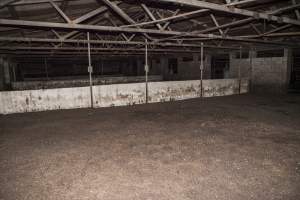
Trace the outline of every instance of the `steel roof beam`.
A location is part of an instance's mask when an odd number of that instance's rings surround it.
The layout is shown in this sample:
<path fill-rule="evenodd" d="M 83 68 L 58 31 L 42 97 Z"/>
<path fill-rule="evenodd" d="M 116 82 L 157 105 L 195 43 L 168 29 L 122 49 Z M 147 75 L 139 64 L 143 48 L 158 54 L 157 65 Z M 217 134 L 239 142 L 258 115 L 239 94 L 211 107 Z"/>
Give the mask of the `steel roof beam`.
<path fill-rule="evenodd" d="M 73 21 L 74 24 L 78 24 L 83 22 L 97 15 L 107 11 L 109 9 L 106 7 L 100 7 L 92 11 L 81 16 L 74 20 Z M 77 34 L 79 32 L 77 31 L 72 31 L 72 32 L 65 34 L 67 35 L 62 36 L 61 40 L 62 39 L 67 39 Z M 120 1 L 118 1 L 114 3 L 118 4 L 116 5 L 120 4 Z"/>
<path fill-rule="evenodd" d="M 62 41 L 59 39 L 36 38 L 31 38 L 11 37 L 0 37 L 0 41 L 9 42 L 17 42 L 34 43 L 61 43 Z M 103 44 L 124 45 L 134 45 L 143 46 L 145 42 L 133 41 L 121 41 L 101 40 L 90 40 L 91 45 L 92 44 L 99 44 L 99 45 Z M 180 47 L 186 47 L 199 48 L 202 46 L 199 44 L 188 44 L 182 43 L 182 44 L 166 42 L 162 43 L 163 42 L 148 42 L 149 45 L 156 46 L 169 47 L 167 46 Z M 68 40 L 64 40 L 63 43 L 69 44 L 86 44 L 88 40 L 82 40 L 66 39 Z M 210 48 L 214 48 L 215 46 L 208 45 L 204 45 L 204 47 Z M 229 49 L 231 48 L 236 49 L 233 47 L 221 47 L 224 48 Z"/>
<path fill-rule="evenodd" d="M 0 25 L 3 26 L 21 27 L 25 28 L 46 29 L 55 29 L 76 30 L 87 31 L 119 33 L 120 32 L 150 34 L 176 36 L 199 37 L 216 39 L 221 40 L 227 40 L 243 42 L 264 43 L 264 44 L 287 45 L 293 45 L 288 43 L 268 41 L 253 39 L 249 39 L 238 37 L 231 37 L 227 36 L 225 37 L 212 34 L 204 34 L 174 31 L 165 31 L 149 29 L 133 28 L 118 27 L 106 26 L 93 25 L 73 24 L 47 22 L 28 21 L 19 20 L 0 19 Z"/>
<path fill-rule="evenodd" d="M 27 5 L 40 4 L 49 3 L 49 0 L 19 0 L 15 2 L 10 4 L 10 6 L 14 6 Z M 79 0 L 51 0 L 54 2 L 72 1 L 81 1 Z"/>
<path fill-rule="evenodd" d="M 13 3 L 20 1 L 21 0 L 1 0 L 0 5 L 0 9 L 7 6 L 12 4 Z"/>
<path fill-rule="evenodd" d="M 54 9 L 55 7 L 55 9 L 60 15 L 67 23 L 72 23 L 72 21 L 59 7 L 51 0 L 49 0 L 50 5 L 51 4 Z"/>
<path fill-rule="evenodd" d="M 73 52 L 80 51 L 80 50 L 84 51 L 87 49 L 84 47 L 75 47 L 77 48 L 71 47 L 62 47 L 58 48 L 52 47 L 39 47 L 11 46 L 6 47 L 1 45 L 0 50 L 7 50 L 11 51 L 18 50 L 24 50 L 39 51 L 36 53 L 40 53 L 40 51 L 53 51 L 51 50 L 60 51 L 68 51 Z M 144 49 L 142 48 L 106 48 L 92 47 L 91 50 L 95 52 L 96 51 L 140 51 L 144 51 Z M 161 48 L 157 49 L 148 49 L 149 51 L 154 52 L 200 52 L 200 49 L 196 50 L 195 48 L 194 50 L 181 48 L 177 49 L 164 49 Z"/>
<path fill-rule="evenodd" d="M 28 21 L 20 20 L 0 19 L 0 26 L 24 27 L 24 28 L 47 29 L 57 29 L 74 30 L 102 32 L 121 33 L 119 32 L 132 33 L 150 34 L 176 36 L 199 37 L 208 38 L 222 40 L 227 40 L 243 42 L 264 43 L 264 44 L 289 45 L 293 45 L 288 43 L 268 41 L 253 39 L 244 38 L 238 37 L 231 37 L 227 36 L 225 37 L 217 35 L 211 34 L 196 33 L 188 32 L 173 31 L 169 31 L 163 30 L 165 31 L 149 29 L 135 28 L 116 27 L 108 26 L 91 25 L 75 24 L 57 23 L 49 22 L 44 22 Z"/>
<path fill-rule="evenodd" d="M 128 23 L 131 24 L 136 24 L 136 22 L 127 14 L 115 3 L 110 1 L 111 0 L 101 0 L 103 3 L 109 7 Z M 152 38 L 145 33 L 143 33 L 144 36 L 149 39 L 152 40 Z"/>
<path fill-rule="evenodd" d="M 227 2 L 226 0 L 227 4 L 225 5 L 230 6 L 235 6 L 247 4 L 252 3 L 259 2 L 259 0 L 241 0 L 243 1 L 231 2 Z"/>
<path fill-rule="evenodd" d="M 198 8 L 204 8 L 227 13 L 240 15 L 250 17 L 252 17 L 256 19 L 262 19 L 275 22 L 282 23 L 291 24 L 295 25 L 300 26 L 300 20 L 297 20 L 286 17 L 278 17 L 271 14 L 257 12 L 244 9 L 229 7 L 226 5 L 217 4 L 213 3 L 195 0 L 156 0 L 156 2 L 160 2 L 171 3 L 179 4 L 183 6 L 188 6 Z"/>
<path fill-rule="evenodd" d="M 135 21 L 130 17 L 116 4 L 115 3 L 108 0 L 101 0 L 103 3 L 109 7 L 115 12 L 123 19 L 125 20 L 130 24 L 135 24 Z"/>
<path fill-rule="evenodd" d="M 216 27 L 216 29 L 217 27 L 221 35 L 225 34 L 224 33 L 222 29 L 218 27 L 220 26 L 214 15 L 211 13 L 210 16 Z"/>
<path fill-rule="evenodd" d="M 207 12 L 210 10 L 208 9 L 200 9 L 202 10 L 198 10 L 185 13 L 176 15 L 175 16 L 167 17 L 165 18 L 152 21 L 139 23 L 138 24 L 126 25 L 120 26 L 123 27 L 132 27 L 141 26 L 150 25 L 163 22 L 168 22 L 172 20 L 182 18 L 186 18 L 193 15 L 201 13 Z"/>
<path fill-rule="evenodd" d="M 146 5 L 142 3 L 141 6 L 146 13 L 150 18 L 152 21 L 156 21 L 157 19 L 155 17 Z M 158 28 L 159 30 L 163 30 L 163 28 L 159 23 L 155 23 L 155 24 Z"/>

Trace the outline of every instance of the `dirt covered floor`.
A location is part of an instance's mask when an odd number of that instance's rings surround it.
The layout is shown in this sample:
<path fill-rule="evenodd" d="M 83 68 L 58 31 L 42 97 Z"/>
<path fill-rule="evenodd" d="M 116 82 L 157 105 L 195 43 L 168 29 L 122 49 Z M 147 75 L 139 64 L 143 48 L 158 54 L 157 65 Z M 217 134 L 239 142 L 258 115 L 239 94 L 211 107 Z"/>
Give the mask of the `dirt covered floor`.
<path fill-rule="evenodd" d="M 272 199 L 300 200 L 300 96 L 268 97 L 249 95 L 198 99 L 175 102 L 91 110 L 87 109 L 20 114 L 0 116 L 0 200 L 111 200 L 184 200 L 188 199 L 197 200 L 242 200 L 251 199 L 268 200 Z"/>

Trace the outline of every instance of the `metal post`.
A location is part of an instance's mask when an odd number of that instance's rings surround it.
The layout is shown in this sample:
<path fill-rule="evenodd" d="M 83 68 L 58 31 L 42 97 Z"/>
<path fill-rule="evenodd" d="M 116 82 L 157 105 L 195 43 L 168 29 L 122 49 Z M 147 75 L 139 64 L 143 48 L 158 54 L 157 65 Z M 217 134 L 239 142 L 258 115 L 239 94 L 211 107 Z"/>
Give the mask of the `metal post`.
<path fill-rule="evenodd" d="M 91 59 L 90 44 L 90 37 L 89 32 L 87 32 L 88 48 L 88 65 L 89 63 L 88 68 L 89 76 L 90 88 L 90 92 L 91 104 L 91 108 L 95 107 L 93 105 L 93 86 L 92 75 L 93 69 L 91 63 Z"/>
<path fill-rule="evenodd" d="M 241 63 L 242 55 L 242 48 L 240 45 L 240 49 L 239 56 L 240 60 L 238 69 L 238 73 L 239 85 L 239 94 L 241 94 L 241 65 L 242 61 Z"/>
<path fill-rule="evenodd" d="M 201 74 L 200 77 L 201 75 L 200 79 L 201 77 L 200 82 L 200 97 L 203 97 L 203 71 L 204 67 L 203 63 L 204 51 L 203 43 L 201 43 L 201 54 L 200 69 Z"/>
<path fill-rule="evenodd" d="M 147 48 L 148 43 L 147 42 L 147 38 L 145 41 L 145 87 L 146 85 L 145 91 L 145 95 L 146 103 L 148 103 L 148 74 L 149 70 L 148 61 L 148 46 Z"/>

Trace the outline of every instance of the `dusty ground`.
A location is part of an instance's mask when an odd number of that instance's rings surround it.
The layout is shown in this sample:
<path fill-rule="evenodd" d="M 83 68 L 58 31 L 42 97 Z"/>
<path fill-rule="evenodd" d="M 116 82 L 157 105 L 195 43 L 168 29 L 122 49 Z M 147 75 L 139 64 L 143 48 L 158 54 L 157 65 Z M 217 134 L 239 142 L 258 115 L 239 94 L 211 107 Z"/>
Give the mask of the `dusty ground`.
<path fill-rule="evenodd" d="M 11 200 L 27 199 L 32 200 L 94 200 L 144 199 L 163 200 L 169 199 L 180 200 L 190 199 L 205 200 L 221 199 L 232 200 L 258 199 L 263 200 L 275 199 L 300 200 L 300 96 L 287 96 L 278 98 L 244 95 L 239 96 L 199 99 L 177 102 L 126 107 L 98 109 L 93 111 L 86 109 L 0 116 L 0 199 Z"/>

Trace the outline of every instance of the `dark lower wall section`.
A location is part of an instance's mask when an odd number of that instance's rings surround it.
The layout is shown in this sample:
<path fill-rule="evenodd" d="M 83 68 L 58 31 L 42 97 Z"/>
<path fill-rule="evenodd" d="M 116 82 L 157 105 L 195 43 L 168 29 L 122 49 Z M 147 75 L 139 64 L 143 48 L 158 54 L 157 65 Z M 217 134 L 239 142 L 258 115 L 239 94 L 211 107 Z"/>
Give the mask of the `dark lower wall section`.
<path fill-rule="evenodd" d="M 17 82 L 13 82 L 12 85 L 12 89 L 15 90 L 30 90 L 43 89 L 60 88 L 79 87 L 88 86 L 89 84 L 89 79 L 85 78 L 86 79 L 78 79 L 78 76 L 77 79 L 72 78 L 69 80 L 62 80 L 40 81 L 35 81 Z M 125 83 L 129 83 L 144 82 L 145 80 L 145 76 L 125 76 L 115 77 L 110 76 L 106 77 L 102 77 L 94 78 L 93 81 L 93 85 L 103 85 L 110 84 Z M 152 76 L 148 76 L 148 80 L 151 81 L 162 81 L 162 76 L 156 75 L 150 75 Z"/>
<path fill-rule="evenodd" d="M 0 91 L 7 90 L 5 89 L 10 89 L 10 83 L 12 79 L 12 70 L 9 69 L 13 67 L 12 66 L 9 60 L 5 58 L 0 57 Z"/>
<path fill-rule="evenodd" d="M 0 56 L 0 91 L 3 91 L 5 89 L 4 84 L 4 67 L 2 62 L 2 58 Z"/>
<path fill-rule="evenodd" d="M 61 58 L 57 59 L 47 58 L 48 59 L 37 58 L 33 60 L 23 58 L 25 59 L 17 60 L 17 64 L 13 69 L 16 78 L 12 79 L 9 83 L 10 87 L 14 90 L 35 89 L 60 88 L 65 87 L 73 87 L 86 86 L 88 74 L 87 69 L 87 59 L 78 59 L 73 60 L 69 58 L 65 60 Z M 139 82 L 145 74 L 144 66 L 145 64 L 145 60 L 144 56 L 115 56 L 113 57 L 105 57 L 99 58 L 93 57 L 92 61 L 93 69 L 93 75 L 96 79 L 94 84 L 126 83 L 124 82 Z M 162 80 L 195 80 L 200 79 L 200 66 L 201 62 L 200 53 L 194 53 L 192 54 L 183 54 L 149 55 L 148 63 L 149 67 L 149 75 L 155 76 L 157 75 L 162 76 Z M 209 54 L 205 54 L 204 59 L 204 66 L 203 79 L 211 79 L 211 57 Z M 121 78 L 105 78 L 107 77 L 123 77 Z M 150 79 L 150 81 L 155 81 L 158 79 Z"/>
<path fill-rule="evenodd" d="M 161 63 L 160 65 L 164 80 L 193 80 L 200 79 L 200 67 L 201 61 L 200 54 L 188 54 L 190 55 L 167 56 L 163 58 L 161 58 Z M 205 54 L 203 61 L 204 68 L 203 73 L 203 79 L 210 79 L 211 77 L 211 57 L 209 54 Z"/>

